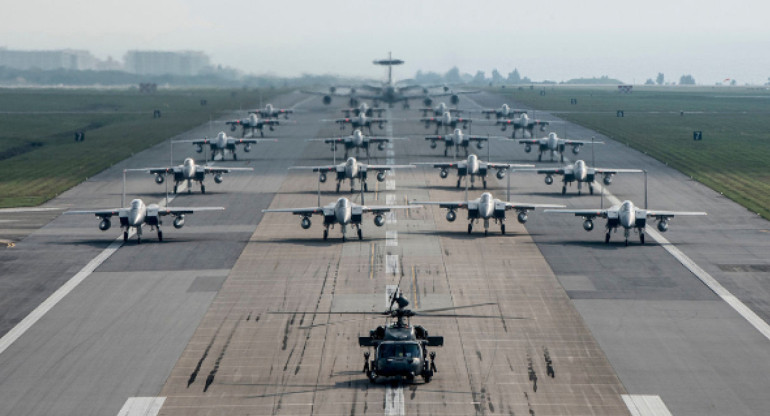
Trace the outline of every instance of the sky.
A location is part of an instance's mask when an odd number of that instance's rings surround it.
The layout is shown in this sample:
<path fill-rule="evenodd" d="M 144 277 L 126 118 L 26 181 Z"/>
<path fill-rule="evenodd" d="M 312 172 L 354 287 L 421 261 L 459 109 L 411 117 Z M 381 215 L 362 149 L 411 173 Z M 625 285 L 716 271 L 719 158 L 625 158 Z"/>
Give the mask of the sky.
<path fill-rule="evenodd" d="M 372 65 L 371 60 L 385 58 L 388 52 L 407 62 L 394 72 L 395 79 L 410 78 L 419 70 L 444 73 L 453 66 L 472 74 L 481 69 L 489 76 L 494 68 L 505 76 L 514 69 L 536 81 L 565 81 L 572 78 L 608 75 L 628 83 L 642 83 L 662 72 L 668 81 L 678 81 L 681 75 L 691 74 L 699 84 L 712 85 L 728 78 L 743 83 L 764 84 L 770 75 L 770 3 L 756 0 L 715 1 L 711 0 L 579 1 L 554 0 L 526 1 L 344 0 L 223 0 L 215 2 L 200 0 L 4 0 L 0 15 L 0 46 L 12 49 L 86 49 L 103 60 L 109 56 L 121 61 L 127 50 L 199 50 L 207 53 L 215 64 L 232 67 L 248 73 L 295 76 L 307 73 L 383 78 L 386 70 Z"/>

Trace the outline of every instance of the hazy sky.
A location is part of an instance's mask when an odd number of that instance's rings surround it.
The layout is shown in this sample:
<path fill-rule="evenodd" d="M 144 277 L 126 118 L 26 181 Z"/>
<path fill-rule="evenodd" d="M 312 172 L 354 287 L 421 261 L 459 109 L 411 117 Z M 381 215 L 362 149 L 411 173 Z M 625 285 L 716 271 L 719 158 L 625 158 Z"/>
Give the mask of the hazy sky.
<path fill-rule="evenodd" d="M 514 68 L 535 80 L 566 80 L 571 78 L 606 75 L 626 81 L 641 83 L 662 71 L 668 80 L 678 80 L 682 74 L 692 74 L 699 84 L 712 84 L 731 77 L 741 83 L 765 83 L 770 75 L 770 4 L 763 1 L 662 0 L 630 1 L 522 1 L 315 0 L 299 1 L 225 0 L 216 2 L 199 0 L 4 0 L 0 15 L 0 45 L 12 49 L 87 49 L 102 59 L 110 56 L 121 61 L 127 49 L 202 50 L 211 56 L 213 62 L 252 73 L 268 73 L 291 76 L 304 73 L 353 75 L 381 78 L 385 70 L 370 65 L 372 60 L 385 57 L 388 51 L 407 62 L 395 71 L 396 79 L 412 77 L 418 69 L 444 72 L 455 64 L 464 72 L 499 70 L 504 76 Z"/>

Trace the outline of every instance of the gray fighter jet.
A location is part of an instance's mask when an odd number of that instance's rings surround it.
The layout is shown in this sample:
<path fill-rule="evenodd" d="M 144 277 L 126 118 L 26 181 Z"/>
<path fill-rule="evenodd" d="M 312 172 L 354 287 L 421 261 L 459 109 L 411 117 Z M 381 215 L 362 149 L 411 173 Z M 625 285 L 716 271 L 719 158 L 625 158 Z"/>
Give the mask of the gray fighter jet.
<path fill-rule="evenodd" d="M 563 175 L 563 180 L 562 195 L 566 194 L 567 186 L 573 182 L 577 182 L 577 187 L 578 195 L 580 195 L 582 190 L 582 184 L 587 183 L 589 188 L 589 192 L 592 196 L 594 192 L 594 182 L 597 176 L 603 176 L 603 184 L 609 186 L 612 182 L 613 175 L 620 173 L 641 173 L 644 171 L 640 169 L 606 168 L 590 167 L 582 160 L 577 160 L 576 162 L 562 167 L 554 168 L 520 169 L 515 170 L 528 171 L 535 171 L 539 174 L 545 174 L 545 184 L 550 185 L 554 182 L 553 175 Z"/>
<path fill-rule="evenodd" d="M 354 108 L 342 109 L 341 111 L 344 115 L 344 117 L 358 116 L 360 114 L 364 114 L 369 117 L 376 115 L 376 117 L 382 117 L 382 113 L 386 110 L 383 108 L 373 108 L 369 107 L 367 103 L 361 103 L 360 105 Z"/>
<path fill-rule="evenodd" d="M 366 112 L 359 112 L 358 115 L 351 117 L 347 117 L 333 120 L 340 125 L 340 130 L 344 130 L 346 125 L 350 125 L 353 130 L 367 128 L 370 134 L 372 134 L 372 125 L 376 123 L 380 129 L 384 129 L 384 123 L 388 123 L 387 119 L 380 117 L 373 117 L 367 116 Z"/>
<path fill-rule="evenodd" d="M 424 123 L 427 130 L 432 125 L 436 126 L 435 134 L 438 134 L 441 127 L 447 132 L 451 129 L 456 129 L 461 125 L 463 129 L 467 129 L 468 127 L 473 121 L 472 119 L 466 118 L 459 116 L 453 116 L 450 111 L 445 111 L 441 116 L 424 117 L 419 120 Z"/>
<path fill-rule="evenodd" d="M 430 165 L 441 170 L 439 175 L 443 179 L 447 178 L 449 174 L 449 169 L 457 169 L 457 186 L 459 189 L 463 177 L 470 177 L 470 187 L 474 186 L 476 177 L 480 178 L 483 184 L 483 188 L 487 189 L 487 172 L 492 169 L 497 169 L 496 177 L 501 180 L 505 178 L 506 170 L 513 168 L 521 168 L 534 167 L 534 165 L 528 164 L 493 163 L 480 160 L 476 154 L 470 154 L 466 159 L 453 162 L 421 163 L 414 163 L 417 165 Z"/>
<path fill-rule="evenodd" d="M 631 230 L 638 232 L 641 244 L 645 243 L 645 230 L 647 218 L 654 218 L 658 221 L 657 227 L 660 232 L 664 232 L 668 230 L 670 219 L 676 216 L 701 216 L 708 215 L 704 212 L 671 211 L 643 209 L 635 206 L 631 200 L 625 200 L 621 204 L 605 209 L 548 209 L 543 211 L 547 213 L 567 213 L 584 218 L 583 227 L 587 232 L 594 229 L 593 220 L 598 217 L 607 219 L 606 228 L 605 243 L 609 243 L 611 232 L 620 228 L 624 230 L 625 245 L 628 246 L 628 240 Z"/>
<path fill-rule="evenodd" d="M 205 165 L 197 165 L 194 159 L 190 158 L 186 158 L 182 165 L 167 167 L 152 168 L 130 169 L 125 169 L 128 171 L 144 171 L 155 175 L 155 181 L 158 185 L 163 184 L 167 175 L 173 175 L 174 181 L 173 193 L 176 194 L 179 183 L 187 180 L 189 194 L 192 190 L 192 181 L 200 183 L 201 193 L 205 194 L 205 186 L 203 182 L 206 174 L 213 174 L 215 183 L 223 183 L 223 174 L 238 171 L 253 171 L 253 168 L 224 168 Z"/>
<path fill-rule="evenodd" d="M 528 139 L 519 139 L 518 144 L 525 144 L 525 152 L 530 153 L 532 150 L 532 146 L 538 146 L 539 154 L 538 161 L 542 161 L 542 156 L 544 152 L 550 151 L 551 159 L 553 161 L 554 154 L 557 153 L 560 155 L 560 161 L 564 163 L 564 157 L 563 153 L 567 146 L 571 146 L 573 154 L 577 155 L 582 145 L 603 144 L 605 142 L 584 141 L 578 140 L 562 139 L 558 137 L 556 133 L 550 132 L 547 137 Z"/>
<path fill-rule="evenodd" d="M 541 120 L 531 119 L 526 113 L 521 110 L 513 110 L 518 112 L 510 118 L 498 119 L 495 125 L 500 125 L 503 132 L 509 127 L 513 129 L 511 138 L 515 138 L 516 132 L 521 131 L 525 138 L 528 137 L 532 137 L 534 128 L 538 126 L 543 133 L 550 122 Z"/>
<path fill-rule="evenodd" d="M 437 142 L 444 142 L 445 146 L 444 152 L 444 156 L 448 156 L 449 149 L 453 147 L 455 148 L 455 156 L 457 156 L 460 148 L 463 148 L 466 156 L 469 156 L 469 147 L 471 142 L 475 142 L 477 149 L 481 150 L 483 146 L 482 142 L 486 142 L 491 137 L 487 136 L 483 136 L 467 135 L 463 133 L 461 129 L 457 128 L 451 134 L 445 135 L 426 136 L 424 140 L 432 142 L 430 144 L 431 149 L 435 149 L 437 146 Z"/>
<path fill-rule="evenodd" d="M 351 192 L 355 191 L 354 181 L 357 179 L 361 181 L 364 192 L 369 190 L 366 181 L 368 171 L 377 171 L 376 179 L 380 182 L 385 181 L 385 172 L 394 169 L 415 168 L 415 165 L 373 165 L 358 162 L 354 157 L 350 157 L 344 162 L 336 165 L 316 166 L 293 166 L 288 169 L 298 169 L 311 170 L 314 172 L 320 172 L 319 177 L 319 182 L 324 183 L 327 179 L 327 173 L 332 172 L 336 172 L 336 177 L 337 183 L 336 188 L 336 192 L 340 192 L 341 183 L 346 180 L 350 181 Z"/>
<path fill-rule="evenodd" d="M 315 214 L 323 216 L 324 225 L 323 240 L 327 240 L 329 228 L 339 223 L 342 234 L 342 241 L 346 241 L 347 229 L 349 225 L 356 229 L 359 240 L 363 239 L 362 229 L 361 229 L 363 213 L 371 213 L 375 215 L 374 220 L 374 224 L 379 227 L 385 224 L 385 219 L 383 214 L 389 212 L 394 209 L 400 209 L 421 208 L 418 206 L 398 206 L 394 205 L 382 206 L 371 206 L 361 205 L 351 202 L 348 198 L 340 197 L 337 201 L 324 206 L 308 207 L 302 208 L 267 209 L 261 211 L 266 213 L 281 212 L 288 212 L 302 217 L 300 225 L 304 229 L 309 229 L 311 225 L 310 217 Z"/>
<path fill-rule="evenodd" d="M 99 225 L 99 229 L 106 232 L 111 226 L 111 216 L 118 216 L 123 233 L 124 242 L 128 240 L 130 229 L 136 229 L 137 233 L 137 243 L 141 245 L 142 229 L 143 225 L 149 225 L 151 231 L 156 229 L 159 242 L 163 240 L 163 234 L 161 228 L 162 222 L 160 217 L 170 215 L 174 217 L 173 226 L 178 229 L 183 228 L 185 221 L 185 215 L 201 211 L 224 211 L 225 207 L 162 207 L 156 204 L 147 205 L 140 199 L 133 199 L 128 207 L 100 210 L 84 210 L 68 211 L 63 214 L 92 214 L 101 219 Z"/>
<path fill-rule="evenodd" d="M 279 120 L 268 118 L 261 119 L 257 114 L 250 114 L 247 118 L 227 121 L 225 123 L 231 127 L 231 131 L 235 131 L 239 125 L 242 127 L 242 137 L 244 137 L 248 129 L 253 136 L 255 130 L 259 131 L 261 137 L 264 137 L 263 129 L 266 125 L 270 131 L 273 131 L 275 126 L 280 124 Z"/>
<path fill-rule="evenodd" d="M 472 200 L 468 200 L 466 191 L 466 201 L 413 201 L 409 204 L 430 205 L 437 205 L 448 210 L 446 217 L 447 221 L 452 222 L 456 220 L 457 216 L 456 211 L 459 209 L 466 209 L 468 213 L 468 234 L 472 232 L 473 224 L 481 220 L 483 221 L 485 237 L 488 233 L 490 220 L 500 224 L 502 234 L 505 234 L 505 229 L 506 211 L 511 210 L 517 210 L 517 220 L 523 224 L 528 220 L 528 211 L 538 208 L 557 208 L 564 207 L 564 205 L 544 204 L 533 204 L 509 202 L 503 201 L 495 198 L 488 192 L 483 193 L 479 198 Z"/>
<path fill-rule="evenodd" d="M 423 113 L 422 116 L 427 117 L 429 112 L 434 116 L 442 116 L 445 112 L 449 112 L 451 114 L 460 114 L 464 111 L 454 108 L 449 108 L 444 102 L 440 102 L 436 107 L 425 107 L 418 109 Z"/>
<path fill-rule="evenodd" d="M 526 114 L 526 110 L 516 109 L 511 108 L 508 104 L 502 104 L 501 108 L 495 109 L 489 109 L 481 110 L 487 119 L 491 119 L 491 116 L 494 115 L 496 119 L 510 119 L 518 117 L 524 114 Z"/>
<path fill-rule="evenodd" d="M 338 144 L 344 146 L 344 157 L 347 158 L 351 150 L 355 150 L 357 157 L 361 148 L 365 151 L 367 158 L 370 157 L 370 149 L 374 144 L 382 152 L 385 148 L 385 144 L 390 142 L 393 140 L 406 140 L 406 138 L 378 137 L 365 136 L 360 129 L 354 130 L 352 135 L 340 137 L 319 139 L 308 139 L 311 141 L 322 141 L 327 144 L 331 145 L 331 151 L 336 152 Z"/>
<path fill-rule="evenodd" d="M 272 104 L 267 103 L 264 109 L 255 109 L 248 112 L 255 114 L 264 119 L 276 118 L 280 116 L 284 116 L 284 119 L 288 119 L 288 115 L 294 113 L 294 110 L 290 109 L 276 108 Z"/>
<path fill-rule="evenodd" d="M 225 132 L 219 132 L 216 137 L 212 139 L 206 138 L 198 140 L 180 140 L 172 142 L 174 143 L 191 143 L 196 146 L 196 152 L 200 153 L 203 152 L 203 146 L 208 145 L 211 151 L 211 159 L 215 161 L 218 155 L 222 161 L 224 160 L 226 152 L 230 152 L 233 156 L 233 160 L 237 160 L 236 146 L 240 145 L 244 145 L 244 152 L 250 152 L 252 144 L 268 141 L 277 142 L 277 139 L 240 139 L 227 136 Z"/>

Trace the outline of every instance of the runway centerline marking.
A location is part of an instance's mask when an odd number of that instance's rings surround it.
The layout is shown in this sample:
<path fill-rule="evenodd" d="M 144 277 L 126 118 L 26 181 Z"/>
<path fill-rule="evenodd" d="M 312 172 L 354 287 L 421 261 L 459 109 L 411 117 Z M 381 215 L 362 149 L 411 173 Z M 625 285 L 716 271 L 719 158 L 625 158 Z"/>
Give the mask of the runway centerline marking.
<path fill-rule="evenodd" d="M 385 400 L 385 410 L 384 414 L 387 416 L 401 416 L 405 414 L 403 387 L 399 384 L 397 388 L 393 388 L 390 384 L 386 387 Z"/>

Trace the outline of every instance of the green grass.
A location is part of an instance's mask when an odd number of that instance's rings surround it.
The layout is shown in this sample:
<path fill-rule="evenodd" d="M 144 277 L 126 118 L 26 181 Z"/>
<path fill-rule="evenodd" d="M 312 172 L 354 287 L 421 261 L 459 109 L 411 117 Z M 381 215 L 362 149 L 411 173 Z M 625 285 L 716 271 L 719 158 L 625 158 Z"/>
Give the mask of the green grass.
<path fill-rule="evenodd" d="M 284 91 L 275 90 L 263 91 L 197 89 L 193 90 L 160 90 L 153 94 L 142 94 L 137 91 L 97 90 L 39 90 L 1 89 L 0 94 L 0 207 L 34 206 L 46 201 L 97 173 L 137 152 L 199 125 L 229 110 L 254 108 L 269 98 Z M 74 131 L 85 130 L 86 141 L 74 143 Z M 154 108 L 163 111 L 160 119 L 151 118 Z M 207 99 L 207 106 L 201 106 L 200 99 Z"/>
<path fill-rule="evenodd" d="M 539 109 L 551 111 L 565 119 L 595 130 L 664 162 L 766 218 L 770 220 L 770 91 L 763 88 L 753 89 L 738 87 L 725 88 L 693 87 L 666 88 L 660 87 L 635 87 L 632 94 L 618 94 L 616 87 L 578 87 L 549 86 L 532 89 L 506 89 L 501 91 L 512 100 Z M 692 136 L 697 129 L 703 132 L 703 141 L 693 141 Z M 616 110 L 624 110 L 625 118 L 616 117 Z M 578 100 L 576 105 L 569 104 L 572 97 Z M 556 126 L 550 126 L 557 132 L 563 130 Z M 539 95 L 542 89 L 546 95 Z"/>

